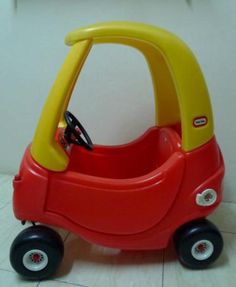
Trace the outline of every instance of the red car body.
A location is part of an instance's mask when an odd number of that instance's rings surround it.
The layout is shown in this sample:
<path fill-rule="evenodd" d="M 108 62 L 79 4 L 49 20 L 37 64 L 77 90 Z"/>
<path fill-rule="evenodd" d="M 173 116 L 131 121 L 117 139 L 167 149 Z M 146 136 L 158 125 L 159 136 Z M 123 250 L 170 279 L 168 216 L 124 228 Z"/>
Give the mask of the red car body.
<path fill-rule="evenodd" d="M 222 182 L 224 171 L 224 165 L 220 150 L 214 136 L 209 142 L 193 151 L 185 153 L 181 149 L 181 136 L 176 127 L 167 127 L 163 128 L 153 127 L 138 139 L 128 144 L 116 146 L 105 146 L 95 145 L 92 152 L 75 145 L 67 152 L 70 160 L 67 170 L 60 172 L 52 172 L 42 167 L 33 160 L 30 151 L 30 145 L 26 150 L 21 165 L 19 174 L 14 178 L 14 212 L 17 219 L 43 223 L 66 229 L 83 237 L 87 240 L 103 245 L 123 249 L 156 249 L 165 248 L 176 229 L 185 223 L 195 219 L 206 217 L 215 209 L 222 199 Z M 215 190 L 217 197 L 213 205 L 203 206 L 196 203 L 196 197 L 208 188 Z"/>

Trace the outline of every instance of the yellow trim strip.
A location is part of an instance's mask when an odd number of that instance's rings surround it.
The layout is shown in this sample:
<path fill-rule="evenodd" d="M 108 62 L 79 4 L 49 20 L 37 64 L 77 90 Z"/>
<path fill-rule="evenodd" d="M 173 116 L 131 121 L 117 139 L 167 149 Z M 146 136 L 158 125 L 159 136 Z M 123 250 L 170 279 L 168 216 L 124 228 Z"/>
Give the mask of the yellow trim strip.
<path fill-rule="evenodd" d="M 64 63 L 50 92 L 44 107 L 32 142 L 31 151 L 32 156 L 39 164 L 48 169 L 56 171 L 62 171 L 66 169 L 68 162 L 68 157 L 62 148 L 55 140 L 55 136 L 59 121 L 62 123 L 62 118 L 67 106 L 73 89 L 80 71 L 91 47 L 91 41 L 85 40 L 74 45 L 71 49 Z"/>

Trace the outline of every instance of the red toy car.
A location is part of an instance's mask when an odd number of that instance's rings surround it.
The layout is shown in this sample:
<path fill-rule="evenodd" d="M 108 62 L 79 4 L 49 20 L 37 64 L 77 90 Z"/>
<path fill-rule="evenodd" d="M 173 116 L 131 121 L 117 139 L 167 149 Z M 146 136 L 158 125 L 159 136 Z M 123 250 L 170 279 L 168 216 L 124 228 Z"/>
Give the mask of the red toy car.
<path fill-rule="evenodd" d="M 38 222 L 63 228 L 79 235 L 92 242 L 111 247 L 123 249 L 158 249 L 165 248 L 173 237 L 177 255 L 182 264 L 193 269 L 206 267 L 217 259 L 221 252 L 223 245 L 222 236 L 216 227 L 205 218 L 217 207 L 223 197 L 221 185 L 224 173 L 224 165 L 222 156 L 214 135 L 212 113 L 207 88 L 198 64 L 188 47 L 174 35 L 161 29 L 144 24 L 121 22 L 110 22 L 87 27 L 71 33 L 67 36 L 66 41 L 71 46 L 71 50 L 57 78 L 42 112 L 32 144 L 27 148 L 21 164 L 19 173 L 14 180 L 14 200 L 13 205 L 16 218 L 22 221 Z M 117 146 L 109 146 L 93 145 L 86 131 L 74 115 L 66 111 L 75 82 L 91 47 L 97 43 L 120 43 L 137 48 L 143 53 L 148 63 L 152 76 L 156 100 L 157 124 L 149 129 L 141 137 L 130 143 Z M 55 231 L 42 225 L 35 225 L 22 231 L 12 243 L 10 255 L 11 264 L 18 273 L 28 278 L 35 279 L 46 278 L 56 271 L 63 256 L 63 242 Z"/>

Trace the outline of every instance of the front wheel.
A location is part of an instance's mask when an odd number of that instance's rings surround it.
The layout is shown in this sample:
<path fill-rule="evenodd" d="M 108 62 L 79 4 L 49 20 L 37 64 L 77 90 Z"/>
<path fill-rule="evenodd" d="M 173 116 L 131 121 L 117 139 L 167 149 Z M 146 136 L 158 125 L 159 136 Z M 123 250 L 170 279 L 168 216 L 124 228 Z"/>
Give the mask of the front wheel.
<path fill-rule="evenodd" d="M 10 261 L 12 266 L 15 270 L 20 275 L 29 279 L 38 280 L 47 278 L 55 273 L 63 257 L 64 249 L 63 243 L 61 237 L 53 230 L 45 226 L 32 226 L 22 231 L 15 239 L 12 244 L 10 251 Z"/>
<path fill-rule="evenodd" d="M 174 237 L 174 241 L 176 252 L 178 256 L 179 261 L 186 267 L 193 269 L 202 269 L 213 263 L 220 255 L 223 247 L 223 240 L 221 235 L 219 231 L 215 225 L 206 219 L 201 219 L 203 220 L 198 220 L 188 223 L 180 228 L 176 233 Z"/>

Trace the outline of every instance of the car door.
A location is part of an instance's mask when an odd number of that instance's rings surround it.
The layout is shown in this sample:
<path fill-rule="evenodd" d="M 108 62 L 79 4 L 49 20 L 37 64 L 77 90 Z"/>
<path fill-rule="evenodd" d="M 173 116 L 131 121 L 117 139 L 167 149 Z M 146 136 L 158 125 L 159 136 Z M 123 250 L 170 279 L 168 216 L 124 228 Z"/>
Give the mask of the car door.
<path fill-rule="evenodd" d="M 72 223 L 94 231 L 113 234 L 132 234 L 144 231 L 159 223 L 165 216 L 172 205 L 176 197 L 180 187 L 184 169 L 184 155 L 180 152 L 175 152 L 164 164 L 146 175 L 130 179 L 117 179 L 101 178 L 77 173 L 70 171 L 59 173 L 52 173 L 50 176 L 48 193 L 46 203 L 46 210 L 52 212 L 61 216 Z"/>

